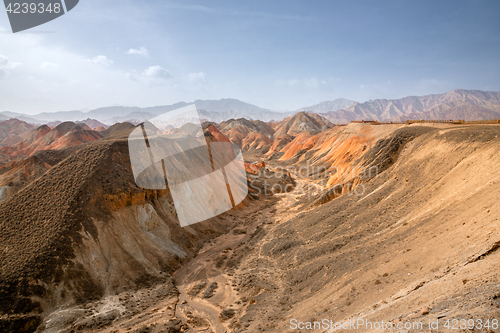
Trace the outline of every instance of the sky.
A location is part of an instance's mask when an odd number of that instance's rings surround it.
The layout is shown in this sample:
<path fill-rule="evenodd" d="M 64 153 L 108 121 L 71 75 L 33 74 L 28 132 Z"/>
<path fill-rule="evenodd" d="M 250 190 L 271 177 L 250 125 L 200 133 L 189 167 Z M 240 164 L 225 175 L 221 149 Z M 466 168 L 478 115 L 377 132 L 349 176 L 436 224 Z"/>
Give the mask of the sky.
<path fill-rule="evenodd" d="M 381 98 L 388 99 L 447 92 L 456 88 L 500 91 L 500 1 L 487 1 L 298 1 L 294 0 L 182 1 L 81 0 L 74 9 L 57 19 L 26 31 L 13 34 L 5 11 L 0 10 L 0 110 L 35 114 L 41 112 L 89 109 L 115 105 L 148 107 L 205 99 L 233 98 L 274 110 L 294 110 L 328 100 L 344 98 L 360 102 Z"/>

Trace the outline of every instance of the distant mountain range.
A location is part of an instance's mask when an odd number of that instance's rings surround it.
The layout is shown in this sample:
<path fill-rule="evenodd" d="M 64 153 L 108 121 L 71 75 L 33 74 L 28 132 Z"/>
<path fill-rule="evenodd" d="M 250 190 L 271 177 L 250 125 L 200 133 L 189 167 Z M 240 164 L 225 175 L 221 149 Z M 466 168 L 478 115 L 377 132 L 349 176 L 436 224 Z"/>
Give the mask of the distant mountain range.
<path fill-rule="evenodd" d="M 222 99 L 220 100 L 197 100 L 192 103 L 181 102 L 171 105 L 148 107 L 145 108 L 117 106 L 98 108 L 87 112 L 79 111 L 63 111 L 50 113 L 46 112 L 33 115 L 29 115 L 7 111 L 5 112 L 0 112 L 0 120 L 6 120 L 12 118 L 16 118 L 31 123 L 45 123 L 57 121 L 79 121 L 90 118 L 105 124 L 110 125 L 118 122 L 129 121 L 134 123 L 138 123 L 152 118 L 156 116 L 191 104 L 195 104 L 203 120 L 218 122 L 234 118 L 240 118 L 259 119 L 264 121 L 277 120 L 281 120 L 295 113 L 293 112 L 278 112 L 258 107 L 254 105 L 240 101 L 236 99 Z"/>
<path fill-rule="evenodd" d="M 379 99 L 363 103 L 355 103 L 346 108 L 335 111 L 320 113 L 326 118 L 335 123 L 346 123 L 352 120 L 404 121 L 410 119 L 435 120 L 459 119 L 468 120 L 479 120 L 496 119 L 500 118 L 500 92 L 488 92 L 476 90 L 468 90 L 458 89 L 442 94 L 437 94 L 422 96 L 412 96 L 393 100 Z"/>
<path fill-rule="evenodd" d="M 197 100 L 191 103 L 181 102 L 170 105 L 149 107 L 144 108 L 119 106 L 105 107 L 87 111 L 63 111 L 51 113 L 47 112 L 31 115 L 6 111 L 0 113 L 0 120 L 6 120 L 14 118 L 33 124 L 45 124 L 53 122 L 95 120 L 106 125 L 127 121 L 136 124 L 152 118 L 156 116 L 194 103 L 199 111 L 202 120 L 210 121 L 219 123 L 226 120 L 242 118 L 265 121 L 280 121 L 296 113 L 303 111 L 321 114 L 333 123 L 347 123 L 354 120 L 403 121 L 409 119 L 449 119 L 482 120 L 500 118 L 500 92 L 490 92 L 458 89 L 446 93 L 422 96 L 412 96 L 399 99 L 379 99 L 361 103 L 343 99 L 322 102 L 318 104 L 293 111 L 279 112 L 263 108 L 235 99 L 207 100 Z"/>

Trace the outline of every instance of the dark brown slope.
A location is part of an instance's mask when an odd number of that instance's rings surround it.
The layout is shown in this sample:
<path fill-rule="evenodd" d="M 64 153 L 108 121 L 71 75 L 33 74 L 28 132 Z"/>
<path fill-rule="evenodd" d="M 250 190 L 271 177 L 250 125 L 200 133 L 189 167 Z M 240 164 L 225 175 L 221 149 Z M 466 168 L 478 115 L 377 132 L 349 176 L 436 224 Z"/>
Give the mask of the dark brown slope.
<path fill-rule="evenodd" d="M 0 242 L 2 246 L 0 254 L 0 296 L 2 300 L 0 310 L 2 314 L 22 314 L 37 313 L 60 297 L 80 301 L 102 295 L 104 287 L 97 281 L 93 280 L 83 268 L 72 261 L 78 248 L 82 246 L 82 235 L 88 234 L 96 240 L 98 236 L 93 219 L 105 220 L 111 215 L 113 210 L 125 206 L 142 202 L 157 197 L 160 193 L 156 191 L 146 191 L 136 187 L 129 165 L 127 141 L 105 141 L 90 144 L 65 159 L 7 200 L 0 204 Z M 173 239 L 188 249 L 192 247 L 191 241 L 199 236 L 187 236 L 172 220 L 171 225 Z M 152 279 L 136 261 L 137 270 L 133 284 L 140 285 Z M 175 268 L 175 257 L 157 258 L 167 270 Z M 35 295 L 42 297 L 46 303 L 41 305 L 29 299 Z M 66 290 L 66 294 L 56 294 L 56 286 Z"/>
<path fill-rule="evenodd" d="M 89 185 L 89 181 L 98 169 L 100 160 L 104 159 L 104 154 L 117 146 L 97 144 L 73 155 L 6 201 L 0 204 L 1 238 L 3 245 L 1 279 L 3 287 L 15 285 L 19 282 L 21 287 L 29 281 L 40 280 L 46 283 L 61 280 L 63 273 L 63 268 L 68 264 L 72 255 L 71 246 L 73 241 L 78 242 L 79 238 L 78 231 L 82 229 L 92 233 L 93 229 L 85 212 L 88 208 L 91 198 L 85 192 Z M 5 311 L 17 310 L 10 306 L 1 310 Z M 58 257 L 54 257 L 53 253 L 59 253 Z"/>
<path fill-rule="evenodd" d="M 51 168 L 63 160 L 83 147 L 83 145 L 79 145 L 64 149 L 58 150 L 46 150 L 40 151 L 27 158 L 9 162 L 2 166 L 0 166 L 0 188 L 4 186 L 9 188 L 9 191 L 16 192 L 29 184 L 33 181 L 41 176 Z"/>
<path fill-rule="evenodd" d="M 23 143 L 22 147 L 18 145 L 17 148 L 37 148 L 32 150 L 47 148 L 37 151 L 30 156 L 25 158 L 21 155 L 16 156 L 12 156 L 7 153 L 12 152 L 16 155 L 19 151 L 10 147 L 6 147 L 3 154 L 0 155 L 0 160 L 3 160 L 4 165 L 0 165 L 0 202 L 12 194 L 16 192 L 42 175 L 48 170 L 78 150 L 84 147 L 87 141 L 92 141 L 96 138 L 94 131 L 80 130 L 85 124 L 61 123 L 58 129 L 59 133 L 65 133 L 59 140 L 55 140 L 61 145 L 54 145 L 53 137 L 55 132 L 47 126 L 43 125 L 31 131 Z M 103 131 L 97 138 L 103 137 L 109 140 L 114 140 L 122 138 L 127 138 L 130 132 L 135 126 L 128 123 L 118 123 Z M 51 145 L 45 146 L 52 141 Z M 87 134 L 90 133 L 90 140 Z"/>

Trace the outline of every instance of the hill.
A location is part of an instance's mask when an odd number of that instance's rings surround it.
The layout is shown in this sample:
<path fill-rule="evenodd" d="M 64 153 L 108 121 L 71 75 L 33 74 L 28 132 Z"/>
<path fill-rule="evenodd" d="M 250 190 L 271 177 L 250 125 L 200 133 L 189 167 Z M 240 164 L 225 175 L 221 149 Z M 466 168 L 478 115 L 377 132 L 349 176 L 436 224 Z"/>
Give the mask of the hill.
<path fill-rule="evenodd" d="M 323 131 L 333 126 L 331 122 L 319 115 L 305 112 L 299 112 L 292 116 L 287 118 L 280 122 L 274 123 L 273 126 L 275 130 L 275 138 L 286 134 L 290 135 L 299 133 L 304 132 Z"/>
<path fill-rule="evenodd" d="M 300 133 L 321 132 L 333 126 L 327 119 L 317 114 L 304 112 L 300 112 L 279 122 L 265 122 L 258 120 L 248 120 L 243 118 L 237 119 L 230 119 L 219 124 L 220 131 L 229 138 L 232 142 L 237 144 L 245 151 L 257 150 L 264 154 L 270 150 L 276 151 L 278 146 L 280 147 L 284 144 L 288 143 Z"/>
<path fill-rule="evenodd" d="M 6 155 L 13 157 L 20 156 L 29 156 L 38 151 L 50 149 L 57 149 L 69 147 L 97 140 L 103 137 L 99 132 L 93 131 L 84 123 L 76 124 L 72 122 L 64 122 L 52 129 L 46 125 L 43 125 L 30 132 L 29 136 L 13 145 L 4 147 L 0 149 L 0 153 Z"/>
<path fill-rule="evenodd" d="M 6 146 L 13 145 L 21 141 L 26 138 L 34 127 L 34 126 L 26 122 L 16 119 L 11 119 L 0 122 L 0 148 Z"/>

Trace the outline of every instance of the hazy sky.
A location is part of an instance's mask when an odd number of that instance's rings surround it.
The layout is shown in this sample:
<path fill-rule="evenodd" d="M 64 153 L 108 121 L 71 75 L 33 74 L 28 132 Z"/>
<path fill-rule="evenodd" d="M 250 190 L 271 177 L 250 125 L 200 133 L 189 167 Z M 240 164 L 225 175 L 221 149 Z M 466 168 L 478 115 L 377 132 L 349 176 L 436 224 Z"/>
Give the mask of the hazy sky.
<path fill-rule="evenodd" d="M 0 112 L 5 110 L 31 113 L 88 108 L 115 105 L 152 106 L 199 99 L 235 98 L 264 107 L 279 110 L 290 110 L 341 97 L 361 102 L 378 98 L 398 98 L 406 96 L 445 92 L 457 88 L 500 91 L 500 1 L 276 1 L 241 0 L 237 1 L 95 0 L 80 0 L 79 4 L 67 14 L 51 22 L 24 32 L 12 34 L 5 10 L 0 10 Z"/>

